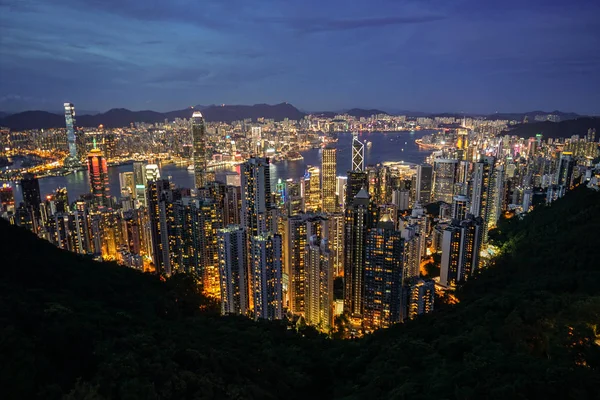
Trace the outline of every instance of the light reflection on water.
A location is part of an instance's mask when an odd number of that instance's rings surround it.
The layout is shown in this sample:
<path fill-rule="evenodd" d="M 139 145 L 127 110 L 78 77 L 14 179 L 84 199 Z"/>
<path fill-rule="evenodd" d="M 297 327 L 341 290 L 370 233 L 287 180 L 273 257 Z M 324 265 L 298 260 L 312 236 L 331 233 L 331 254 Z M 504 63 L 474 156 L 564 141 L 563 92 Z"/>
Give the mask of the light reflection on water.
<path fill-rule="evenodd" d="M 409 163 L 421 163 L 432 152 L 428 150 L 422 150 L 415 144 L 414 140 L 433 131 L 409 132 L 370 132 L 360 134 L 360 140 L 372 142 L 372 146 L 366 149 L 366 165 L 389 161 L 403 161 Z M 49 177 L 40 179 L 40 189 L 43 197 L 60 187 L 66 187 L 69 195 L 69 200 L 73 201 L 81 195 L 89 192 L 88 171 L 79 171 L 65 176 Z M 280 179 L 299 178 L 303 176 L 308 165 L 320 166 L 320 149 L 310 149 L 301 153 L 305 159 L 296 161 L 282 161 L 271 164 L 271 178 L 273 186 Z M 338 150 L 337 161 L 337 175 L 345 175 L 351 167 L 351 153 L 352 135 L 348 133 L 339 134 L 336 146 Z M 161 177 L 170 179 L 179 187 L 194 187 L 194 174 L 187 170 L 187 166 L 177 166 L 173 164 L 168 164 L 161 167 Z M 108 168 L 110 192 L 112 196 L 120 196 L 119 179 L 119 173 L 132 171 L 132 164 L 110 167 Z M 20 186 L 13 183 L 15 190 L 15 199 L 17 203 L 23 200 Z"/>

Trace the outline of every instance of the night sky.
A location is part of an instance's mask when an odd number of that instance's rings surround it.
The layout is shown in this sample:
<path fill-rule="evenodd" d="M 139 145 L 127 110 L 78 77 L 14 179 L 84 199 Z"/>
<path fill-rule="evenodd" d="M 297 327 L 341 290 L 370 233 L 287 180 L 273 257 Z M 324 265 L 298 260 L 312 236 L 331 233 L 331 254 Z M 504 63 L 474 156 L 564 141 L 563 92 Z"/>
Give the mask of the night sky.
<path fill-rule="evenodd" d="M 0 112 L 29 109 L 60 110 L 64 101 L 74 102 L 78 109 L 103 111 L 115 107 L 168 111 L 196 104 L 244 104 L 289 102 L 306 111 L 335 110 L 353 107 L 376 107 L 390 111 L 405 110 L 485 113 L 556 109 L 600 115 L 600 0 L 259 0 L 0 0 Z"/>

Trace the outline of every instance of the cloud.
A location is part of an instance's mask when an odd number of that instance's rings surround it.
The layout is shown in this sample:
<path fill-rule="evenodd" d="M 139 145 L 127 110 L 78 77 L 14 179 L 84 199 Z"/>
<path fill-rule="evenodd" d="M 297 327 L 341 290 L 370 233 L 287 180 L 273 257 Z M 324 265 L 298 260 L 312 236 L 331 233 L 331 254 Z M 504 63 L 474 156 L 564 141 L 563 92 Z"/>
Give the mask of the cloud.
<path fill-rule="evenodd" d="M 422 16 L 406 16 L 384 17 L 370 18 L 348 19 L 325 19 L 303 18 L 267 18 L 263 20 L 266 22 L 277 23 L 305 33 L 312 33 L 332 31 L 343 31 L 367 28 L 380 28 L 389 26 L 419 24 L 438 21 L 446 18 L 440 15 L 424 15 Z"/>

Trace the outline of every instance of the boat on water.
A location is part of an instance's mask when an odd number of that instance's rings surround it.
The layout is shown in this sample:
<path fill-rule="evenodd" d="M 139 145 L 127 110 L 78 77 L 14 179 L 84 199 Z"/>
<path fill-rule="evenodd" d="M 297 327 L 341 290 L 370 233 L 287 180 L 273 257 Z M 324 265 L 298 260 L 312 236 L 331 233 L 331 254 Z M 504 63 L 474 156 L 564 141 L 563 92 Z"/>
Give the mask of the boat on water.
<path fill-rule="evenodd" d="M 187 168 L 188 171 L 192 172 L 194 171 L 194 167 L 193 165 L 189 165 Z"/>
<path fill-rule="evenodd" d="M 372 146 L 372 142 L 367 140 L 366 142 L 366 146 L 367 148 L 371 148 Z"/>

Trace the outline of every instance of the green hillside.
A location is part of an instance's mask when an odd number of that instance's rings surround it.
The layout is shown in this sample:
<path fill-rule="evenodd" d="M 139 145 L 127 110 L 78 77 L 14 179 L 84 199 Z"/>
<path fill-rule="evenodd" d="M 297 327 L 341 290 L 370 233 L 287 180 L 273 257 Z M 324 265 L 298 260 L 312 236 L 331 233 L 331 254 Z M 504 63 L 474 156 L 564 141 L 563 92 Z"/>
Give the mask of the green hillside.
<path fill-rule="evenodd" d="M 158 278 L 111 264 L 100 264 L 60 250 L 27 232 L 0 221 L 0 244 L 2 251 L 0 286 L 0 393 L 3 399 L 280 399 L 493 399 L 532 398 L 598 399 L 600 373 L 600 193 L 580 187 L 550 207 L 537 209 L 523 220 L 505 220 L 491 236 L 504 246 L 495 266 L 477 275 L 457 293 L 460 304 L 440 307 L 435 313 L 356 341 L 328 340 L 308 329 L 299 335 L 283 322 L 256 323 L 241 317 L 218 317 L 217 306 L 198 294 L 195 283 L 182 275 L 162 283 Z"/>

